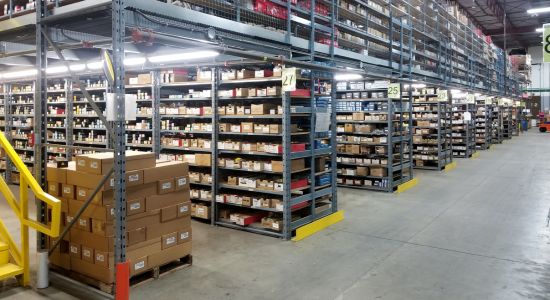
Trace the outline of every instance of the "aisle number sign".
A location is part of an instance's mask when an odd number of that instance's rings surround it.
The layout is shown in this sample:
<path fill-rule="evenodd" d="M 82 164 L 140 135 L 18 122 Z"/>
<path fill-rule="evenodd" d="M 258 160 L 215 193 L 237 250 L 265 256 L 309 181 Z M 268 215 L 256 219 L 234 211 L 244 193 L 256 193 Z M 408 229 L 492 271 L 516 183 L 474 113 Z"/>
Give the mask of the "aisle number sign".
<path fill-rule="evenodd" d="M 289 92 L 296 91 L 296 76 L 297 72 L 296 68 L 283 68 L 282 71 L 282 91 L 285 92 Z"/>
<path fill-rule="evenodd" d="M 469 103 L 475 103 L 475 95 L 473 94 L 467 94 L 466 97 L 466 102 Z"/>
<path fill-rule="evenodd" d="M 401 95 L 401 91 L 400 84 L 398 83 L 390 83 L 388 87 L 388 98 L 393 99 L 400 99 Z"/>
<path fill-rule="evenodd" d="M 448 91 L 446 90 L 438 90 L 437 94 L 437 98 L 439 102 L 447 102 L 448 100 Z"/>
<path fill-rule="evenodd" d="M 546 63 L 550 63 L 550 24 L 544 24 L 543 27 L 543 62 Z"/>

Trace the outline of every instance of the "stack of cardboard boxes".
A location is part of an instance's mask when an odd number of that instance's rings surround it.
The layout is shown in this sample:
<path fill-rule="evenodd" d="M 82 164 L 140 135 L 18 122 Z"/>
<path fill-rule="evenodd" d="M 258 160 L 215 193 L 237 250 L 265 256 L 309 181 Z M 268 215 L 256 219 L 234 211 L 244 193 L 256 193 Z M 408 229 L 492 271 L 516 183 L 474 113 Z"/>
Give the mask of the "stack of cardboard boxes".
<path fill-rule="evenodd" d="M 127 258 L 130 263 L 130 276 L 136 275 L 187 256 L 191 253 L 191 234 L 188 165 L 182 162 L 156 161 L 153 153 L 130 151 L 126 152 L 126 226 Z M 50 258 L 52 264 L 63 269 L 73 271 L 107 284 L 114 283 L 114 234 L 115 212 L 113 196 L 114 179 L 110 178 L 100 189 L 98 193 Z M 62 225 L 67 226 L 113 165 L 113 153 L 97 153 L 75 157 L 76 161 L 68 163 L 68 167 L 48 166 L 47 175 L 49 193 L 62 199 Z"/>

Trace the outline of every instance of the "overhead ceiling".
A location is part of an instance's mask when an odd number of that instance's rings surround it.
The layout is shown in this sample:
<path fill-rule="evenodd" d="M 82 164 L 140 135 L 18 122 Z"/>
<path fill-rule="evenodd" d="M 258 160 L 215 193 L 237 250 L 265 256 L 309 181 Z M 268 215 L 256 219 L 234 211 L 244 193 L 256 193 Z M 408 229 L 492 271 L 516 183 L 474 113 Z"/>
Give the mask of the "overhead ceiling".
<path fill-rule="evenodd" d="M 550 6 L 550 1 L 536 0 L 457 0 L 458 5 L 465 10 L 485 34 L 490 36 L 496 45 L 503 48 L 506 41 L 506 49 L 515 48 L 526 48 L 540 45 L 542 40 L 541 33 L 535 32 L 535 28 L 540 28 L 545 23 L 550 23 L 550 13 L 546 13 L 538 15 L 531 15 L 526 12 L 528 9 L 542 7 Z M 504 36 L 504 18 L 506 18 L 507 32 Z"/>

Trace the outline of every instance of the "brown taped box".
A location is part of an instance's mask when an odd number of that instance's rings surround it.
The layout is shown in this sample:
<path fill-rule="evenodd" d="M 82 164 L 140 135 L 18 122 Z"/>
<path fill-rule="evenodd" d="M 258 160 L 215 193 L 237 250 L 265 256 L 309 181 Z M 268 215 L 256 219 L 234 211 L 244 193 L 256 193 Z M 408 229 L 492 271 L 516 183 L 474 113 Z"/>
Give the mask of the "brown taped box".
<path fill-rule="evenodd" d="M 178 243 L 178 232 L 174 232 L 162 236 L 162 250 L 168 249 L 168 248 L 176 246 Z"/>
<path fill-rule="evenodd" d="M 143 182 L 145 184 L 173 178 L 182 177 L 188 176 L 189 171 L 189 167 L 187 163 L 174 161 L 157 161 L 155 166 L 150 168 L 144 169 L 144 173 Z"/>
<path fill-rule="evenodd" d="M 60 197 L 61 195 L 62 188 L 62 184 L 58 182 L 48 182 L 48 193 L 53 196 L 56 197 Z"/>
<path fill-rule="evenodd" d="M 190 196 L 188 191 L 179 191 L 163 195 L 153 195 L 146 197 L 146 206 L 149 211 L 160 209 L 174 205 L 190 201 Z"/>
<path fill-rule="evenodd" d="M 272 104 L 252 104 L 251 107 L 251 114 L 254 115 L 267 115 L 269 114 L 271 109 L 276 108 L 276 106 Z"/>
<path fill-rule="evenodd" d="M 70 199 L 68 200 L 75 199 L 75 187 L 74 185 L 66 184 L 62 184 L 62 190 L 61 197 L 63 197 L 65 199 Z"/>
<path fill-rule="evenodd" d="M 114 153 L 92 153 L 94 154 L 80 155 L 76 157 L 76 170 L 80 172 L 99 175 L 105 174 L 112 168 L 114 161 Z M 132 151 L 126 151 L 126 171 L 130 171 L 142 169 L 151 168 L 155 166 L 155 153 Z"/>
<path fill-rule="evenodd" d="M 370 175 L 373 176 L 382 177 L 386 177 L 388 174 L 387 169 L 384 167 L 370 167 Z"/>
<path fill-rule="evenodd" d="M 99 182 L 103 179 L 104 175 L 100 175 L 81 172 L 77 171 L 70 165 L 67 171 L 67 183 L 73 185 L 90 189 L 94 189 L 98 186 Z M 127 170 L 125 174 L 126 182 L 126 186 L 129 187 L 143 185 L 143 170 L 135 170 L 131 171 Z M 114 186 L 114 181 L 112 177 L 108 180 L 104 184 L 100 189 L 100 191 L 112 190 Z"/>
<path fill-rule="evenodd" d="M 140 244 L 132 247 L 127 251 L 127 255 L 128 261 L 132 261 L 139 258 L 147 256 L 148 254 L 155 253 L 162 251 L 162 242 L 160 237 L 157 240 L 151 243 L 147 244 Z M 95 250 L 95 258 L 94 262 L 96 266 L 107 268 L 114 268 L 114 252 L 104 252 Z"/>
<path fill-rule="evenodd" d="M 66 183 L 67 175 L 66 168 L 57 168 L 55 164 L 49 164 L 47 165 L 46 176 L 46 180 L 49 181 L 61 183 L 61 184 Z"/>
<path fill-rule="evenodd" d="M 296 171 L 305 169 L 305 159 L 293 159 L 295 160 L 291 160 L 291 171 Z M 281 161 L 271 161 L 272 167 L 272 171 L 275 172 L 283 172 L 283 162 Z"/>
<path fill-rule="evenodd" d="M 172 232 L 181 230 L 190 227 L 191 225 L 190 217 L 184 217 L 167 222 L 147 225 L 144 227 L 129 231 L 127 238 L 129 239 L 128 244 L 129 246 L 136 245 L 140 243 L 150 241 L 160 237 L 165 234 Z M 114 237 L 107 237 L 89 232 L 78 230 L 72 230 L 70 233 L 71 242 L 77 245 L 83 245 L 91 247 L 97 250 L 107 252 L 114 248 Z"/>
<path fill-rule="evenodd" d="M 186 242 L 167 249 L 150 254 L 146 256 L 137 257 L 128 250 L 127 255 L 128 261 L 130 265 L 130 275 L 133 276 L 142 273 L 151 269 L 168 263 L 191 254 L 192 245 L 191 242 Z M 71 260 L 71 266 L 73 270 L 77 272 L 107 284 L 111 284 L 114 283 L 114 268 L 105 268 L 98 264 L 94 264 L 72 257 Z"/>
<path fill-rule="evenodd" d="M 99 220 L 108 221 L 114 221 L 114 208 L 110 205 L 99 206 L 94 204 L 90 204 L 82 214 L 81 217 L 85 218 L 86 217 Z M 142 214 L 146 212 L 145 198 L 142 197 L 140 198 L 127 199 L 127 219 L 130 220 L 136 219 L 145 216 Z M 85 202 L 76 200 L 70 200 L 69 203 L 69 215 L 75 216 Z M 136 212 L 137 208 L 141 211 Z M 139 208 L 138 208 L 136 204 L 139 204 Z M 131 214 L 130 211 L 134 211 Z"/>
<path fill-rule="evenodd" d="M 141 197 L 145 197 L 157 194 L 157 184 L 154 183 L 145 184 L 126 188 L 126 199 L 133 199 Z M 113 203 L 113 190 L 103 191 L 98 192 L 92 201 L 92 204 L 101 205 L 108 205 Z M 93 189 L 82 187 L 76 186 L 76 200 L 82 201 L 86 201 L 88 197 L 93 193 Z"/>
<path fill-rule="evenodd" d="M 171 193 L 175 191 L 175 182 L 174 178 L 169 179 L 159 180 L 158 183 L 157 193 L 160 195 Z"/>

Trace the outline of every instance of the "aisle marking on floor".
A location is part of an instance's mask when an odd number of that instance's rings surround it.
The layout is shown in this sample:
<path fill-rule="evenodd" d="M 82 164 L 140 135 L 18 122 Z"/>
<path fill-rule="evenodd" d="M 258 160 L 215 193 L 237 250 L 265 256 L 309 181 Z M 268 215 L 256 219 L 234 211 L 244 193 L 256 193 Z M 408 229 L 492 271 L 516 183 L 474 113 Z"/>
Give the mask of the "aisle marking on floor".
<path fill-rule="evenodd" d="M 475 159 L 479 157 L 480 156 L 480 152 L 475 152 L 474 154 L 473 152 L 471 159 Z"/>
<path fill-rule="evenodd" d="M 411 180 L 400 185 L 398 185 L 396 192 L 397 193 L 401 193 L 417 185 L 418 183 L 418 179 L 416 178 L 411 179 Z"/>
<path fill-rule="evenodd" d="M 332 225 L 344 220 L 344 210 L 340 210 L 304 226 L 297 228 L 295 237 L 291 240 L 296 242 L 304 239 Z"/>
<path fill-rule="evenodd" d="M 448 164 L 444 167 L 444 171 L 447 172 L 452 170 L 456 168 L 457 167 L 457 163 L 455 162 L 453 162 Z"/>

